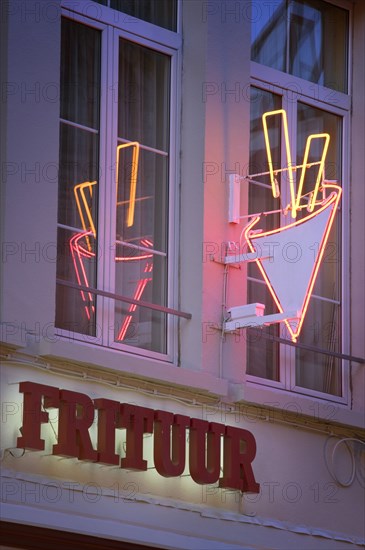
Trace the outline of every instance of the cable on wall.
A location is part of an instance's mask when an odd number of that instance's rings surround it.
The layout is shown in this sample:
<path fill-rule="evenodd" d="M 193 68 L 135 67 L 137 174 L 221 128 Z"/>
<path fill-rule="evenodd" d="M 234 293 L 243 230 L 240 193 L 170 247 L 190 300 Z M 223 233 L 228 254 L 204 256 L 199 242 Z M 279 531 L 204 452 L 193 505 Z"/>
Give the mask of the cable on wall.
<path fill-rule="evenodd" d="M 327 439 L 324 451 L 324 457 L 326 466 L 329 473 L 333 480 L 339 485 L 343 487 L 350 487 L 353 483 L 356 477 L 360 484 L 360 485 L 364 486 L 365 476 L 363 479 L 359 478 L 359 474 L 357 474 L 357 468 L 355 451 L 353 447 L 349 445 L 349 442 L 355 442 L 361 445 L 365 446 L 365 441 L 357 438 L 345 437 L 338 440 L 335 444 L 332 450 L 330 456 L 329 461 L 327 457 L 327 452 L 328 444 L 331 438 L 331 437 Z M 336 472 L 335 463 L 335 457 L 338 452 L 339 448 L 341 444 L 345 444 L 351 458 L 351 473 L 347 480 L 342 481 Z"/>

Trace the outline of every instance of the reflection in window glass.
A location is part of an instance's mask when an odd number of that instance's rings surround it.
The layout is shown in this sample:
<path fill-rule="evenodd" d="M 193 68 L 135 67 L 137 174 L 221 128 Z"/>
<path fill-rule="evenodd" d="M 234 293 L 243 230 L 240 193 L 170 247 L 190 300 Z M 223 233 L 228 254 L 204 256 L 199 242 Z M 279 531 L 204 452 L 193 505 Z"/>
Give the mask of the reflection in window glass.
<path fill-rule="evenodd" d="M 77 284 L 96 287 L 97 262 L 96 243 L 97 208 L 99 164 L 99 110 L 100 88 L 100 31 L 67 19 L 63 17 L 61 37 L 61 93 L 60 154 L 58 207 L 58 234 L 57 277 L 62 280 Z M 69 331 L 96 336 L 96 297 L 88 293 L 78 291 L 57 283 L 56 300 L 56 326 Z"/>
<path fill-rule="evenodd" d="M 118 166 L 118 183 L 117 188 L 115 281 L 117 293 L 138 300 L 147 301 L 164 307 L 167 303 L 167 286 L 168 168 L 169 116 L 170 58 L 163 54 L 121 39 L 119 54 Z M 139 306 L 116 303 L 115 308 L 116 322 L 115 341 L 166 353 L 166 315 Z"/>
<path fill-rule="evenodd" d="M 280 377 L 279 366 L 279 344 L 271 339 L 270 341 L 270 336 L 279 337 L 279 325 L 273 325 L 257 329 L 247 329 L 246 333 L 247 341 L 247 373 L 258 377 L 270 380 L 279 381 Z M 265 314 L 276 313 L 277 309 L 265 284 L 251 280 L 248 280 L 248 303 L 258 303 L 265 304 Z"/>
<path fill-rule="evenodd" d="M 333 356 L 325 355 L 316 352 L 300 349 L 296 349 L 296 385 L 316 391 L 339 396 L 342 394 L 342 377 L 341 360 Z M 309 306 L 306 319 L 301 334 L 301 342 L 308 344 L 318 349 L 325 349 L 331 352 L 341 352 L 341 309 L 339 305 L 334 302 L 328 302 L 312 297 Z"/>
<path fill-rule="evenodd" d="M 281 71 L 286 71 L 286 42 L 287 28 L 286 19 L 287 13 L 286 0 L 282 0 L 274 3 L 267 2 L 252 2 L 251 29 L 251 58 L 258 63 L 268 66 Z"/>
<path fill-rule="evenodd" d="M 251 88 L 250 158 L 249 170 L 250 174 L 260 173 L 268 170 L 268 165 L 262 125 L 262 113 L 281 108 L 281 96 L 253 87 Z M 259 336 L 255 330 L 247 330 L 247 373 L 260 377 L 279 381 L 279 348 L 278 344 L 268 340 L 264 335 L 278 335 L 278 326 L 260 328 Z M 248 205 L 249 213 L 258 213 L 271 211 L 280 208 L 273 196 L 269 176 L 260 176 L 257 180 L 265 185 L 259 185 L 253 181 L 249 183 L 249 201 Z M 251 279 L 248 283 L 248 303 L 259 303 L 266 304 L 265 315 L 276 312 L 272 299 L 265 285 L 254 280 L 263 281 L 255 262 L 248 263 L 248 274 Z M 270 123 L 269 130 L 270 142 L 272 146 L 272 159 L 275 167 L 280 168 L 281 126 L 279 117 L 273 117 Z M 279 225 L 280 221 L 279 215 L 266 216 L 260 227 L 270 230 Z"/>
<path fill-rule="evenodd" d="M 257 2 L 253 3 L 251 35 L 251 58 L 258 63 L 286 72 L 315 83 L 346 93 L 347 89 L 348 51 L 348 30 L 349 22 L 348 11 L 332 4 L 318 0 L 283 0 L 274 3 L 268 2 Z"/>
<path fill-rule="evenodd" d="M 128 15 L 165 28 L 169 30 L 176 31 L 177 23 L 177 0 L 94 0 L 98 3 L 112 8 Z M 127 18 L 125 22 L 129 22 Z"/>
<path fill-rule="evenodd" d="M 328 240 L 307 313 L 300 339 L 302 343 L 318 348 L 340 353 L 341 349 L 341 217 L 340 210 L 336 217 Z M 307 136 L 314 133 L 328 133 L 330 137 L 330 143 L 326 158 L 325 169 L 325 178 L 341 183 L 342 161 L 341 147 L 342 139 L 342 117 L 302 103 L 298 102 L 297 109 L 298 116 L 297 123 L 297 164 L 302 162 Z M 302 387 L 336 395 L 341 395 L 341 362 L 336 358 L 302 350 L 296 349 L 296 383 Z M 314 188 L 318 167 L 314 166 L 307 169 L 303 194 L 308 193 Z M 309 162 L 315 162 L 319 160 L 322 152 L 321 140 L 312 143 Z M 318 242 L 314 242 L 311 247 L 315 255 L 318 250 Z M 299 169 L 297 179 L 301 175 Z"/>

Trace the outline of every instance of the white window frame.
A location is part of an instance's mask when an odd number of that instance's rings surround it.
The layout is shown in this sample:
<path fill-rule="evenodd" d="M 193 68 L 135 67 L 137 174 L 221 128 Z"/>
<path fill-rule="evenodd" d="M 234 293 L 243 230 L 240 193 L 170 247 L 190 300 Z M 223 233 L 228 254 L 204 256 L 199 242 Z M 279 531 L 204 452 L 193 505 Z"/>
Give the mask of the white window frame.
<path fill-rule="evenodd" d="M 179 225 L 178 190 L 177 184 L 179 171 L 178 162 L 179 139 L 178 134 L 180 112 L 178 108 L 181 90 L 180 80 L 181 54 L 182 39 L 180 34 L 132 17 L 97 3 L 91 2 L 84 4 L 62 1 L 61 15 L 72 20 L 99 30 L 101 34 L 101 67 L 100 86 L 102 91 L 100 105 L 99 164 L 98 240 L 106 247 L 112 247 L 115 240 L 115 224 L 116 216 L 113 190 L 114 186 L 107 185 L 106 178 L 112 176 L 116 161 L 118 103 L 114 100 L 117 93 L 119 37 L 170 56 L 169 156 L 168 221 L 168 232 L 167 303 L 170 308 L 177 309 L 178 265 L 178 229 Z M 177 353 L 178 348 L 177 335 L 178 318 L 172 314 L 167 314 L 166 330 L 167 334 L 166 354 L 124 344 L 120 344 L 114 341 L 114 314 L 115 300 L 107 297 L 97 296 L 98 304 L 96 318 L 96 328 L 101 327 L 101 334 L 91 336 L 55 327 L 55 335 L 65 339 L 78 341 L 96 346 L 175 364 L 178 360 Z M 114 263 L 111 258 L 109 262 L 97 261 L 97 289 L 113 293 Z M 180 28 L 180 4 L 178 0 L 178 31 Z"/>
<path fill-rule="evenodd" d="M 342 117 L 342 184 L 342 225 L 341 248 L 342 253 L 341 278 L 341 320 L 342 324 L 341 337 L 342 354 L 348 354 L 350 339 L 349 329 L 350 309 L 349 273 L 350 225 L 349 215 L 350 183 L 349 148 L 351 96 L 351 64 L 348 62 L 348 94 L 336 91 L 289 74 L 251 61 L 251 86 L 282 96 L 282 108 L 286 110 L 288 114 L 289 133 L 292 158 L 296 159 L 296 141 L 297 101 Z M 268 386 L 274 391 L 284 391 L 343 404 L 350 403 L 349 370 L 349 362 L 342 359 L 342 395 L 338 396 L 313 390 L 298 386 L 295 381 L 295 347 L 279 344 L 279 381 L 262 378 L 251 374 L 246 374 L 246 381 L 248 386 L 257 387 Z M 340 0 L 332 3 L 349 10 L 349 61 L 351 58 L 351 49 L 352 13 L 349 5 Z M 282 158 L 284 153 L 284 146 L 282 142 Z M 295 124 L 291 126 L 294 120 Z"/>

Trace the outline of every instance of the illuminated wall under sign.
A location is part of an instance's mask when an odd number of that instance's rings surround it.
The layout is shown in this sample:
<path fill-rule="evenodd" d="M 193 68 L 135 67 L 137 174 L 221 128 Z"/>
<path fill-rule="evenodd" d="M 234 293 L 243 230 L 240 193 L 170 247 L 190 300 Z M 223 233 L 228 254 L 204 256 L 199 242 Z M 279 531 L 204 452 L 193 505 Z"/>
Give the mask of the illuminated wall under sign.
<path fill-rule="evenodd" d="M 301 330 L 330 231 L 338 208 L 342 191 L 337 184 L 326 182 L 324 175 L 324 165 L 330 140 L 329 133 L 311 134 L 307 139 L 302 165 L 292 165 L 286 112 L 282 109 L 265 113 L 262 118 L 269 168 L 268 172 L 241 177 L 237 175 L 230 175 L 229 223 L 240 223 L 239 207 L 240 197 L 239 190 L 241 181 L 264 175 L 270 175 L 273 197 L 278 199 L 280 194 L 276 176 L 282 172 L 287 172 L 288 176 L 290 203 L 283 211 L 292 221 L 271 231 L 264 231 L 259 228 L 262 213 L 250 215 L 250 219 L 243 232 L 248 253 L 235 256 L 226 256 L 223 263 L 232 264 L 247 261 L 255 261 L 280 313 L 269 315 L 264 315 L 265 304 L 249 304 L 232 307 L 228 310 L 230 317 L 225 322 L 223 328 L 227 333 L 241 328 L 256 327 L 281 322 L 285 323 L 292 341 L 296 342 Z M 288 167 L 275 170 L 273 166 L 267 120 L 273 116 L 281 116 Z M 302 191 L 308 167 L 318 166 L 316 180 L 307 203 L 303 203 Z M 315 139 L 324 142 L 320 160 L 308 163 L 311 146 Z M 302 170 L 296 193 L 294 175 L 300 167 Z M 307 212 L 299 221 L 296 214 L 301 211 Z M 320 243 L 313 254 L 313 243 Z M 266 216 L 283 210 L 263 213 Z M 322 198 L 317 197 L 321 190 Z"/>

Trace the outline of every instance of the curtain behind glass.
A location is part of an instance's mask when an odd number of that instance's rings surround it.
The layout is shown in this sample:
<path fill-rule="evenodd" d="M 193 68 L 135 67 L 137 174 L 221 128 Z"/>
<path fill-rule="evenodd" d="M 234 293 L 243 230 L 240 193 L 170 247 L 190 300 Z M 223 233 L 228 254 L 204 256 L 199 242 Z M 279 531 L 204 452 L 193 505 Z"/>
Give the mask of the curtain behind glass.
<path fill-rule="evenodd" d="M 321 348 L 334 352 L 341 352 L 341 254 L 341 210 L 336 215 L 318 274 L 301 334 L 301 342 L 317 348 Z M 312 133 L 328 133 L 331 137 L 325 165 L 325 178 L 335 180 L 341 185 L 342 161 L 341 149 L 342 137 L 342 117 L 333 114 L 298 102 L 297 151 L 297 163 L 302 164 L 306 138 Z M 341 395 L 341 360 L 322 354 L 296 349 L 296 382 L 299 386 L 336 395 Z M 307 193 L 313 189 L 318 169 L 317 166 L 307 169 L 305 186 L 303 193 Z M 308 162 L 314 162 L 320 159 L 323 145 L 319 139 L 312 149 Z M 312 246 L 314 255 L 318 250 L 318 242 L 314 242 Z"/>
<path fill-rule="evenodd" d="M 99 160 L 99 135 L 100 71 L 100 31 L 64 18 L 62 18 L 61 47 L 61 104 L 58 211 L 58 223 L 68 227 L 58 227 L 58 240 L 57 277 L 73 283 L 96 287 L 96 235 L 92 228 L 88 214 L 97 228 L 97 207 Z M 56 326 L 67 330 L 88 334 L 95 335 L 95 298 L 79 291 L 57 284 L 56 303 Z M 83 201 L 80 194 L 82 188 L 85 201 Z M 79 208 L 77 204 L 77 195 L 79 200 Z"/>
<path fill-rule="evenodd" d="M 176 0 L 110 0 L 110 7 L 123 12 L 129 15 L 146 21 L 173 31 L 176 31 L 177 12 L 177 5 Z"/>
<path fill-rule="evenodd" d="M 169 30 L 176 31 L 177 27 L 177 0 L 93 0 L 101 4 L 107 6 L 131 16 L 165 28 Z"/>
<path fill-rule="evenodd" d="M 263 113 L 281 108 L 281 97 L 277 95 L 251 86 L 250 157 L 249 174 L 265 172 L 268 170 L 268 161 L 265 146 L 262 120 Z M 278 326 L 261 328 L 259 333 L 253 330 L 247 329 L 247 373 L 267 379 L 279 380 L 279 347 L 277 343 L 268 341 L 262 334 L 279 336 Z M 269 175 L 256 178 L 259 182 L 267 184 L 267 188 L 253 183 L 249 183 L 249 200 L 248 209 L 249 213 L 259 213 L 280 209 L 280 199 L 273 198 Z M 266 305 L 265 314 L 275 313 L 276 311 L 272 298 L 267 289 L 266 284 L 262 284 L 262 277 L 255 262 L 249 262 L 248 267 L 248 276 L 258 281 L 250 280 L 248 284 L 248 303 L 261 303 Z M 281 121 L 279 117 L 272 117 L 269 126 L 269 133 L 273 164 L 275 168 L 281 168 Z M 259 227 L 267 231 L 279 226 L 280 222 L 279 213 L 262 218 Z"/>
<path fill-rule="evenodd" d="M 130 194 L 133 157 L 133 146 L 121 149 L 119 156 L 119 168 L 117 192 L 117 223 L 116 232 L 117 250 L 116 273 L 116 288 L 118 293 L 160 305 L 167 305 L 167 258 L 169 135 L 170 57 L 139 45 L 121 39 L 119 54 L 119 83 L 118 144 L 129 142 L 136 142 L 140 143 L 135 206 L 133 223 L 128 226 L 127 215 L 130 205 Z M 138 307 L 133 310 L 130 321 L 128 320 L 129 309 L 121 304 L 116 304 L 116 340 L 132 345 L 166 353 L 166 315 L 144 308 Z M 128 332 L 123 331 L 128 321 Z M 125 260 L 125 255 L 131 259 Z"/>

